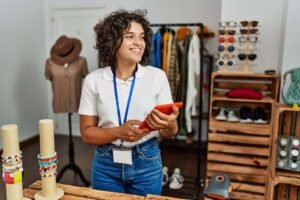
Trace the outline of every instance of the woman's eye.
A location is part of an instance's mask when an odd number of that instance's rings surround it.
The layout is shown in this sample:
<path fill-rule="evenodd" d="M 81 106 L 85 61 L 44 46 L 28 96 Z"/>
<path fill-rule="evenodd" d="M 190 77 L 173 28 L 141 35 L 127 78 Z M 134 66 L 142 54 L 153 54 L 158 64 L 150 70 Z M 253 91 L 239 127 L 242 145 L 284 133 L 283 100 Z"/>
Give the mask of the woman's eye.
<path fill-rule="evenodd" d="M 127 39 L 132 39 L 134 37 L 130 35 L 129 35 L 124 37 Z"/>

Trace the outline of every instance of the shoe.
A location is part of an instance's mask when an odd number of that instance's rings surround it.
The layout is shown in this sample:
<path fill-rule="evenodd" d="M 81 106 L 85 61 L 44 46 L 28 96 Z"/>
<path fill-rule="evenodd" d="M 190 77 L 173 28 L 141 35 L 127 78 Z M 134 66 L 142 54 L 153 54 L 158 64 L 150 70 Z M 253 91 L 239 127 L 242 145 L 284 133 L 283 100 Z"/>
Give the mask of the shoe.
<path fill-rule="evenodd" d="M 184 179 L 182 175 L 180 174 L 180 170 L 179 168 L 175 168 L 171 177 L 170 180 L 169 188 L 172 189 L 178 189 L 182 188 Z"/>
<path fill-rule="evenodd" d="M 231 122 L 239 122 L 240 119 L 236 116 L 234 110 L 229 110 L 228 115 L 228 121 Z"/>
<path fill-rule="evenodd" d="M 252 115 L 251 108 L 246 106 L 242 106 L 240 110 L 240 122 L 243 123 L 251 123 L 253 122 L 252 117 L 253 119 Z"/>
<path fill-rule="evenodd" d="M 226 112 L 225 114 L 226 110 L 225 108 L 221 108 L 221 109 L 218 114 L 215 118 L 217 120 L 222 121 L 226 121 L 227 119 Z"/>
<path fill-rule="evenodd" d="M 169 179 L 168 172 L 168 167 L 164 166 L 162 172 L 163 178 L 162 182 L 162 186 L 166 185 L 167 184 Z"/>
<path fill-rule="evenodd" d="M 263 108 L 261 107 L 256 107 L 254 111 L 254 123 L 262 124 L 266 124 L 267 122 L 266 118 L 266 114 Z"/>

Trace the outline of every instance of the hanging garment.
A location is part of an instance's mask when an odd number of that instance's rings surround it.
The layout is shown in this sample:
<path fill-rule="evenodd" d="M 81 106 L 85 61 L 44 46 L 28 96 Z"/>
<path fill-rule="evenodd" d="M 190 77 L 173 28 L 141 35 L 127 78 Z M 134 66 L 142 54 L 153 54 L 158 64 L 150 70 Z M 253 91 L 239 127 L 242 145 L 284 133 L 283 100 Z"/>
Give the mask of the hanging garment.
<path fill-rule="evenodd" d="M 170 61 L 168 69 L 168 78 L 172 94 L 173 100 L 176 101 L 177 93 L 178 93 L 178 89 L 180 82 L 180 76 L 178 60 L 178 55 L 177 51 L 178 45 L 176 39 L 173 39 L 171 46 L 171 51 L 170 49 L 171 54 L 170 57 Z"/>
<path fill-rule="evenodd" d="M 169 68 L 171 56 L 171 52 L 172 44 L 174 36 L 171 34 L 170 34 L 168 39 L 167 50 L 167 60 L 166 73 L 168 77 L 169 72 Z"/>
<path fill-rule="evenodd" d="M 167 59 L 168 43 L 169 37 L 171 33 L 167 32 L 165 32 L 163 36 L 163 55 L 162 66 L 163 72 L 164 70 L 167 74 Z"/>
<path fill-rule="evenodd" d="M 151 65 L 158 68 L 161 68 L 161 44 L 162 38 L 160 32 L 155 32 L 152 37 L 151 54 Z"/>
<path fill-rule="evenodd" d="M 49 57 L 46 61 L 45 71 L 45 75 L 46 79 L 52 81 L 52 85 L 53 95 L 52 104 L 54 113 L 77 112 L 79 107 L 81 93 L 82 79 L 84 77 L 87 75 L 88 71 L 86 59 L 82 57 L 80 57 L 74 61 L 67 66 L 61 65 L 54 63 Z"/>
<path fill-rule="evenodd" d="M 178 134 L 181 135 L 186 135 L 187 131 L 186 124 L 185 111 L 186 97 L 187 77 L 188 68 L 187 63 L 189 46 L 191 37 L 188 36 L 184 41 L 184 50 L 182 56 L 180 68 L 180 82 L 178 92 L 177 101 L 182 101 L 184 104 L 183 108 L 179 110 L 178 123 L 179 131 L 178 129 Z"/>
<path fill-rule="evenodd" d="M 188 58 L 187 87 L 185 113 L 187 131 L 190 132 L 192 131 L 192 121 L 191 116 L 193 113 L 193 115 L 197 114 L 196 110 L 197 100 L 197 94 L 199 90 L 197 92 L 197 86 L 200 80 L 200 40 L 197 34 L 195 32 L 195 35 L 194 33 L 190 42 L 188 53 Z"/>

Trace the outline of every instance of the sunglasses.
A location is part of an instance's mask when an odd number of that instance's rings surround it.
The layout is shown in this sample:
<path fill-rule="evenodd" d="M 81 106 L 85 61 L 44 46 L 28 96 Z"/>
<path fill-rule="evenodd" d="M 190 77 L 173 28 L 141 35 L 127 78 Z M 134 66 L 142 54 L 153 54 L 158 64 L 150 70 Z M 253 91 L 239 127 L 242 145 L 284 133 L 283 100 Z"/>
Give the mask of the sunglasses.
<path fill-rule="evenodd" d="M 218 39 L 219 43 L 226 43 L 224 42 L 234 43 L 235 42 L 235 38 L 231 36 L 232 37 L 226 37 L 228 38 L 224 37 L 221 37 Z"/>
<path fill-rule="evenodd" d="M 251 21 L 248 21 L 244 20 L 246 21 L 242 21 L 239 23 L 243 26 L 241 27 L 253 26 L 251 27 L 256 27 L 257 26 L 259 22 L 255 20 Z"/>
<path fill-rule="evenodd" d="M 226 47 L 223 45 L 219 45 L 218 47 L 218 51 L 221 52 L 225 51 L 226 50 L 229 52 L 233 52 L 235 49 L 236 48 L 232 45 L 230 45 Z"/>
<path fill-rule="evenodd" d="M 253 61 L 256 59 L 257 55 L 255 54 L 247 54 L 242 53 L 238 54 L 238 56 L 239 60 L 244 61 L 247 57 L 248 60 Z"/>
<path fill-rule="evenodd" d="M 235 63 L 234 60 L 226 60 L 220 59 L 217 61 L 217 65 L 220 67 L 224 66 L 225 65 L 230 66 L 230 67 L 234 66 Z"/>
<path fill-rule="evenodd" d="M 233 21 L 222 21 L 224 22 L 219 22 L 219 25 L 222 27 L 236 27 L 237 23 Z"/>
<path fill-rule="evenodd" d="M 252 43 L 256 43 L 258 39 L 258 37 L 256 36 L 245 36 L 243 35 L 239 37 L 239 42 L 242 43 L 248 42 Z"/>
<path fill-rule="evenodd" d="M 240 29 L 240 33 L 243 34 L 255 34 L 259 31 L 258 30 L 257 28 L 252 28 L 254 29 Z"/>
<path fill-rule="evenodd" d="M 236 31 L 234 30 L 228 30 L 220 29 L 219 32 L 220 35 L 225 35 L 226 34 L 230 35 L 234 35 Z"/>

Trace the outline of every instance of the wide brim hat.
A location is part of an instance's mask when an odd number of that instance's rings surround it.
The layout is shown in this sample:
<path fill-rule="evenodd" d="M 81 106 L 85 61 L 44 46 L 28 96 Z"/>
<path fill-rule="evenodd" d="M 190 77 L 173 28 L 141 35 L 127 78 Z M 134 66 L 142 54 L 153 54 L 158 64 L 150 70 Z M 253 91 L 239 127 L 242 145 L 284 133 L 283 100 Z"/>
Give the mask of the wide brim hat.
<path fill-rule="evenodd" d="M 79 40 L 75 38 L 70 38 L 64 35 L 61 35 L 56 41 L 52 48 L 51 47 L 50 57 L 52 61 L 58 64 L 63 65 L 67 63 L 71 63 L 72 62 L 78 58 L 82 48 L 82 44 L 81 44 L 80 40 Z"/>

